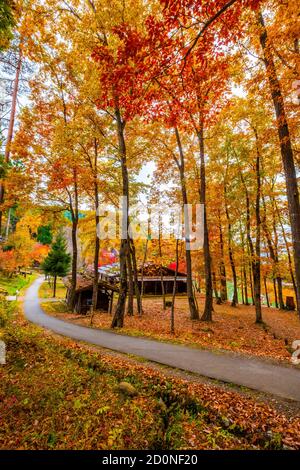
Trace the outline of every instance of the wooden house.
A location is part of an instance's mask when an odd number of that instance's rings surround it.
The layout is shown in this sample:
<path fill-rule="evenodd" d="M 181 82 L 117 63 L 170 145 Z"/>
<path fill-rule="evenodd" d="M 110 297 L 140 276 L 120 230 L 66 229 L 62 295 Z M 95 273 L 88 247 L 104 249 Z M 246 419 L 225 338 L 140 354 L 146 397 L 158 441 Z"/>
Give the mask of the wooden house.
<path fill-rule="evenodd" d="M 160 265 L 153 263 L 146 263 L 144 266 L 139 268 L 139 272 L 138 279 L 140 291 L 143 283 L 143 293 L 147 295 L 162 295 L 162 283 L 163 285 L 165 294 L 172 294 L 173 292 L 175 277 L 175 271 L 167 267 L 161 267 Z M 187 275 L 178 271 L 176 279 L 176 293 L 181 294 L 187 294 Z"/>
<path fill-rule="evenodd" d="M 147 295 L 162 295 L 162 283 L 163 285 L 165 294 L 173 294 L 173 289 L 175 277 L 175 271 L 168 267 L 161 267 L 160 265 L 153 263 L 147 263 L 138 269 L 138 281 L 140 292 L 143 284 L 143 293 Z M 119 265 L 117 264 L 110 265 L 99 267 L 99 278 L 104 281 L 114 285 L 119 282 Z M 180 294 L 187 294 L 187 274 L 178 271 L 176 281 L 176 292 Z"/>
<path fill-rule="evenodd" d="M 92 303 L 93 287 L 93 279 L 91 275 L 87 274 L 79 274 L 77 277 L 77 285 L 75 293 L 75 312 L 82 314 L 86 314 L 90 311 Z M 115 286 L 108 283 L 103 280 L 99 279 L 98 286 L 97 310 L 102 310 L 107 312 L 111 312 L 112 308 L 113 298 L 114 292 L 118 292 L 118 288 Z M 70 305 L 70 292 L 71 279 L 72 278 L 68 277 L 64 279 L 65 286 L 67 287 L 66 300 L 67 304 Z"/>

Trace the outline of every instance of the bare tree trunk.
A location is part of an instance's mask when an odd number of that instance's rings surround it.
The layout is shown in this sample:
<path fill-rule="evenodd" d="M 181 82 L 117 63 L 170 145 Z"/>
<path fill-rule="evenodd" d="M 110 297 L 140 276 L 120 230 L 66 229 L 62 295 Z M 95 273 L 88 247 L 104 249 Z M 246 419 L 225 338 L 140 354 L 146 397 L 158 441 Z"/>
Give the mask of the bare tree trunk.
<path fill-rule="evenodd" d="M 285 309 L 285 306 L 283 296 L 283 292 L 282 279 L 279 275 L 276 279 L 277 283 L 278 290 L 279 308 L 283 310 Z"/>
<path fill-rule="evenodd" d="M 258 12 L 258 21 L 260 28 L 260 42 L 264 56 L 264 61 L 277 120 L 277 124 L 281 153 L 286 182 L 287 195 L 291 228 L 293 244 L 296 285 L 296 297 L 298 314 L 300 317 L 300 211 L 299 194 L 293 153 L 289 129 L 285 111 L 284 102 L 272 52 L 272 46 L 269 41 L 262 12 Z"/>
<path fill-rule="evenodd" d="M 241 287 L 240 287 L 242 298 L 242 304 L 245 305 L 244 289 L 243 276 L 243 269 L 241 266 L 240 273 Z"/>
<path fill-rule="evenodd" d="M 242 229 L 242 225 L 240 221 L 240 233 L 242 252 L 242 263 L 240 271 L 241 287 L 242 299 L 242 303 L 246 305 L 248 305 L 248 295 L 247 282 L 247 278 L 245 266 L 245 244 L 244 233 Z"/>
<path fill-rule="evenodd" d="M 278 293 L 279 303 L 280 309 L 285 309 L 285 306 L 283 296 L 282 278 L 281 278 L 279 270 L 279 265 L 278 244 L 278 239 L 276 223 L 275 210 L 275 202 L 273 197 L 273 224 L 274 240 L 275 260 L 276 258 L 277 267 L 276 271 L 277 277 Z"/>
<path fill-rule="evenodd" d="M 192 265 L 191 252 L 189 248 L 190 241 L 189 236 L 189 227 L 188 212 L 187 208 L 188 200 L 186 187 L 185 166 L 185 162 L 183 150 L 181 141 L 178 129 L 175 127 L 175 132 L 180 159 L 181 160 L 176 159 L 176 161 L 180 175 L 181 192 L 182 196 L 182 200 L 184 207 L 184 215 L 185 237 L 185 244 L 186 248 L 185 253 L 186 257 L 187 279 L 187 294 L 189 305 L 190 316 L 191 320 L 199 320 L 199 312 L 196 305 L 194 297 L 193 286 L 192 269 Z"/>
<path fill-rule="evenodd" d="M 212 274 L 211 276 L 211 259 L 209 242 L 208 223 L 207 218 L 206 195 L 206 182 L 205 163 L 204 140 L 204 130 L 202 124 L 197 135 L 198 136 L 200 156 L 200 204 L 203 204 L 204 208 L 204 244 L 203 248 L 204 254 L 205 280 L 205 305 L 203 314 L 201 318 L 202 321 L 212 321 L 213 303 Z"/>
<path fill-rule="evenodd" d="M 255 305 L 255 297 L 253 284 L 255 283 L 254 277 L 255 265 L 255 257 L 254 248 L 251 235 L 250 214 L 250 200 L 248 191 L 244 178 L 242 171 L 240 171 L 241 180 L 244 187 L 246 200 L 246 234 L 248 247 L 250 254 L 250 259 L 251 257 L 250 264 L 251 268 L 250 275 L 251 290 L 252 300 L 253 305 Z M 253 275 L 253 280 L 252 282 L 252 277 Z M 252 276 L 251 277 L 251 273 L 252 271 Z"/>
<path fill-rule="evenodd" d="M 233 253 L 232 246 L 232 233 L 230 217 L 227 202 L 227 191 L 226 182 L 224 181 L 225 210 L 227 222 L 228 230 L 228 248 L 230 264 L 232 272 L 233 280 L 233 296 L 231 304 L 232 307 L 236 307 L 238 303 L 238 299 L 237 280 L 236 270 Z"/>
<path fill-rule="evenodd" d="M 256 204 L 255 208 L 256 222 L 256 230 L 255 253 L 255 257 L 253 265 L 254 291 L 255 301 L 256 319 L 256 323 L 262 323 L 261 296 L 261 263 L 260 259 L 261 253 L 261 225 L 260 208 L 261 188 L 260 165 L 260 153 L 258 137 L 256 129 L 254 128 L 255 137 L 256 141 L 256 148 L 257 152 L 256 159 L 256 181 L 257 185 L 256 192 Z"/>
<path fill-rule="evenodd" d="M 11 208 L 9 208 L 8 213 L 6 227 L 5 235 L 5 239 L 8 240 L 10 227 L 11 215 Z"/>
<path fill-rule="evenodd" d="M 267 306 L 270 307 L 269 297 L 268 293 L 267 284 L 266 276 L 264 276 L 264 283 L 266 298 L 267 302 Z"/>
<path fill-rule="evenodd" d="M 6 142 L 4 159 L 6 164 L 9 162 L 11 149 L 11 145 L 13 137 L 14 127 L 16 112 L 17 99 L 18 93 L 20 76 L 22 65 L 22 52 L 20 47 L 19 51 L 19 55 L 17 63 L 14 84 L 12 96 L 12 102 L 10 116 L 9 124 Z M 3 214 L 2 205 L 4 201 L 5 193 L 4 183 L 2 182 L 0 185 L 0 236 L 2 232 L 2 220 Z"/>
<path fill-rule="evenodd" d="M 128 278 L 128 292 L 127 311 L 127 315 L 129 316 L 133 316 L 133 307 L 134 297 L 133 299 L 134 293 L 133 273 L 132 266 L 132 262 L 131 257 L 130 250 L 128 250 L 127 255 Z"/>
<path fill-rule="evenodd" d="M 253 307 L 255 305 L 254 298 L 253 282 L 252 271 L 252 265 L 250 261 L 249 266 L 249 273 L 250 283 L 251 293 L 252 303 Z"/>
<path fill-rule="evenodd" d="M 99 227 L 100 223 L 99 208 L 99 199 L 98 176 L 98 146 L 96 138 L 94 140 L 94 164 L 91 169 L 92 169 L 94 178 L 94 191 L 95 213 L 95 218 L 96 230 L 95 239 L 94 262 L 93 290 L 92 298 L 92 302 L 91 323 L 92 324 L 94 313 L 97 309 L 98 295 L 98 284 L 99 274 L 98 270 L 99 264 L 100 242 L 100 238 Z"/>
<path fill-rule="evenodd" d="M 148 246 L 148 236 L 146 242 L 145 246 L 144 255 L 141 268 L 141 304 L 143 300 L 144 290 L 144 269 L 147 258 Z"/>
<path fill-rule="evenodd" d="M 216 275 L 215 271 L 212 271 L 212 280 L 214 293 L 216 301 L 216 302 L 219 306 L 222 302 L 220 297 L 218 293 L 216 277 Z"/>
<path fill-rule="evenodd" d="M 117 327 L 122 328 L 124 324 L 124 318 L 126 301 L 127 291 L 127 261 L 126 263 L 128 247 L 128 218 L 129 196 L 129 187 L 126 152 L 126 146 L 124 134 L 125 124 L 121 116 L 118 106 L 116 106 L 115 113 L 117 128 L 118 139 L 120 160 L 121 160 L 122 178 L 122 194 L 126 203 L 126 209 L 123 208 L 122 221 L 122 226 L 127 232 L 122 234 L 120 250 L 120 284 L 118 300 L 111 326 L 113 328 Z"/>
<path fill-rule="evenodd" d="M 221 290 L 221 298 L 222 302 L 226 302 L 228 298 L 227 293 L 227 286 L 226 271 L 224 259 L 224 244 L 222 228 L 220 210 L 218 211 L 219 223 L 219 239 L 220 253 L 219 270 L 220 274 Z"/>
<path fill-rule="evenodd" d="M 243 265 L 243 269 L 244 285 L 245 301 L 245 305 L 249 306 L 248 295 L 247 279 L 247 275 L 245 263 Z"/>
<path fill-rule="evenodd" d="M 78 191 L 77 170 L 75 166 L 73 169 L 74 199 L 74 204 L 73 206 L 72 197 L 69 191 L 70 208 L 72 221 L 72 232 L 71 236 L 72 240 L 72 264 L 71 281 L 69 301 L 70 309 L 74 312 L 75 304 L 75 297 L 77 281 L 77 267 L 78 257 L 77 234 L 79 216 L 78 197 Z"/>
<path fill-rule="evenodd" d="M 70 295 L 69 300 L 70 308 L 73 312 L 75 305 L 75 295 L 77 280 L 77 259 L 78 255 L 77 240 L 77 233 L 78 221 L 73 219 L 72 224 L 72 235 L 71 233 L 72 241 L 72 267 L 71 278 Z"/>
<path fill-rule="evenodd" d="M 177 287 L 178 263 L 179 265 L 179 241 L 177 237 L 176 242 L 176 265 L 174 279 L 173 288 L 172 301 L 171 310 L 170 327 L 171 333 L 174 334 L 175 332 L 175 303 Z"/>
<path fill-rule="evenodd" d="M 275 301 L 275 307 L 278 308 L 278 301 L 277 292 L 276 281 L 274 277 L 273 282 L 274 295 Z"/>
<path fill-rule="evenodd" d="M 136 259 L 136 255 L 134 241 L 133 239 L 129 238 L 129 248 L 131 256 L 133 274 L 134 290 L 136 298 L 137 308 L 138 315 L 141 316 L 142 314 L 142 302 L 138 281 L 138 271 Z"/>
<path fill-rule="evenodd" d="M 56 291 L 57 279 L 57 275 L 54 275 L 53 291 L 53 298 L 57 297 L 56 296 Z"/>
<path fill-rule="evenodd" d="M 163 273 L 162 254 L 161 239 L 162 227 L 161 214 L 159 214 L 159 220 L 158 224 L 159 224 L 158 230 L 159 228 L 158 241 L 159 250 L 160 264 L 160 270 L 161 286 L 162 292 L 163 306 L 163 310 L 166 310 L 166 303 L 165 288 L 163 280 Z"/>
<path fill-rule="evenodd" d="M 277 205 L 275 200 L 276 209 L 281 228 L 282 233 L 285 244 L 286 249 L 288 257 L 289 269 L 291 278 L 293 285 L 294 291 L 296 297 L 296 290 L 297 292 L 295 278 L 293 269 L 293 265 L 289 246 L 284 227 L 282 222 L 280 213 Z"/>
<path fill-rule="evenodd" d="M 266 207 L 264 198 L 263 197 L 264 215 L 264 219 L 262 224 L 268 248 L 273 265 L 273 278 L 277 281 L 278 290 L 279 304 L 281 309 L 284 309 L 284 305 L 282 291 L 282 280 L 279 274 L 278 262 L 279 263 L 277 246 L 277 236 L 276 227 L 274 227 L 276 240 L 273 245 L 272 239 L 266 222 Z M 277 305 L 277 298 L 276 303 Z"/>

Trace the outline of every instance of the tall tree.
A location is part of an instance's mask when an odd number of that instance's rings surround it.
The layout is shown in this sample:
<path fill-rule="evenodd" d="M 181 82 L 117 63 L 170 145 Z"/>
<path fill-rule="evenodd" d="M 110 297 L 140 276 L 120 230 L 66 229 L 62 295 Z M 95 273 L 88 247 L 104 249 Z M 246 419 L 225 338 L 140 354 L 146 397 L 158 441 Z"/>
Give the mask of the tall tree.
<path fill-rule="evenodd" d="M 263 52 L 266 71 L 277 120 L 277 127 L 283 166 L 285 175 L 288 204 L 293 243 L 296 288 L 297 310 L 300 317 L 300 207 L 298 186 L 292 146 L 290 134 L 281 87 L 278 77 L 272 50 L 272 45 L 268 39 L 268 35 L 263 16 L 260 11 L 257 17 L 260 28 L 260 42 Z"/>
<path fill-rule="evenodd" d="M 53 297 L 57 296 L 56 295 L 57 277 L 63 277 L 68 274 L 71 262 L 71 255 L 67 251 L 67 247 L 66 242 L 62 234 L 59 233 L 55 241 L 52 245 L 51 249 L 49 253 L 45 259 L 42 264 L 42 268 L 45 274 L 53 276 L 54 280 L 53 285 Z"/>

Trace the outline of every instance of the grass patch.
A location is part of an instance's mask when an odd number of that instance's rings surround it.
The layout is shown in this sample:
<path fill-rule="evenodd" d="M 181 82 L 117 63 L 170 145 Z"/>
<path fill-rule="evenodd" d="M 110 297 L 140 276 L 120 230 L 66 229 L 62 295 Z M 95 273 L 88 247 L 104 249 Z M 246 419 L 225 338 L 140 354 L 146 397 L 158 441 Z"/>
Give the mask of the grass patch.
<path fill-rule="evenodd" d="M 49 285 L 48 281 L 46 281 L 40 286 L 39 293 L 39 297 L 42 298 L 53 298 L 53 287 Z M 60 299 L 64 299 L 66 295 L 66 289 L 61 279 L 58 279 L 57 282 L 56 294 L 56 298 Z"/>
<path fill-rule="evenodd" d="M 61 301 L 56 301 L 58 302 L 43 302 L 41 303 L 41 307 L 46 313 L 51 314 L 60 313 L 64 313 L 68 312 L 68 307 L 65 302 Z"/>
<path fill-rule="evenodd" d="M 0 290 L 3 290 L 7 292 L 7 294 L 12 296 L 17 294 L 16 293 L 17 289 L 22 295 L 22 291 L 24 291 L 33 281 L 37 276 L 37 275 L 38 274 L 34 273 L 26 276 L 26 279 L 24 276 L 20 275 L 15 276 L 10 278 L 0 275 Z"/>

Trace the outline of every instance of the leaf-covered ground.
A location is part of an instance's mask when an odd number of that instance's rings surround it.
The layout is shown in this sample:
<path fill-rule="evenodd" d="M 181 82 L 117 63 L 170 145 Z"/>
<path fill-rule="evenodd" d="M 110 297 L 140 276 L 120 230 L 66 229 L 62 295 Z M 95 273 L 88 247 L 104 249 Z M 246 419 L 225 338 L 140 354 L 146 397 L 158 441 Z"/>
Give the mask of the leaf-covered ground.
<path fill-rule="evenodd" d="M 144 313 L 142 317 L 138 317 L 135 313 L 134 317 L 125 316 L 125 327 L 121 330 L 122 334 L 139 335 L 146 336 L 162 340 L 173 341 L 210 349 L 223 349 L 280 361 L 290 362 L 291 354 L 291 343 L 295 340 L 300 338 L 300 322 L 295 312 L 282 311 L 272 308 L 263 308 L 264 325 L 255 325 L 255 314 L 254 307 L 241 305 L 234 309 L 228 304 L 214 305 L 213 323 L 196 322 L 189 319 L 188 307 L 186 298 L 179 297 L 176 301 L 175 316 L 175 335 L 170 334 L 170 308 L 163 312 L 161 299 L 152 297 L 143 299 Z M 90 317 L 67 313 L 64 304 L 43 304 L 43 308 L 49 313 L 77 324 L 90 325 Z M 94 317 L 93 323 L 94 327 L 108 329 L 111 323 L 111 315 L 99 311 Z M 203 298 L 198 298 L 200 312 L 204 304 Z"/>
<path fill-rule="evenodd" d="M 5 449 L 222 449 L 300 448 L 300 418 L 285 416 L 264 403 L 218 387 L 167 376 L 151 366 L 121 357 L 112 356 L 99 350 L 93 351 L 87 347 L 53 335 L 27 323 L 21 316 L 9 312 L 2 300 L 1 322 L 3 337 L 7 345 L 7 364 L 1 366 L 0 397 L 0 448 Z M 137 395 L 133 397 L 124 396 L 118 389 L 120 381 L 127 381 L 137 389 Z"/>

